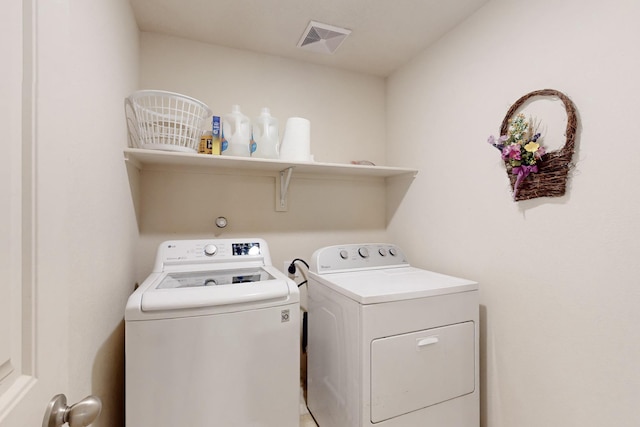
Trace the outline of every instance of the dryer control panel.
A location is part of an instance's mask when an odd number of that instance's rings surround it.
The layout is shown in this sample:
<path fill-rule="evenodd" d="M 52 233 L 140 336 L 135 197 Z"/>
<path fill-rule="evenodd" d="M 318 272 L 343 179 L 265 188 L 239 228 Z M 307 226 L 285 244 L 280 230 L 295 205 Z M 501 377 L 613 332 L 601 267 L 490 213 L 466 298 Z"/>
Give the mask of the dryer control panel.
<path fill-rule="evenodd" d="M 311 261 L 310 270 L 318 274 L 338 272 L 354 270 L 396 267 L 404 267 L 409 266 L 409 263 L 401 250 L 396 246 L 392 244 L 376 243 L 370 244 L 353 244 L 332 246 L 319 249 L 313 254 Z"/>

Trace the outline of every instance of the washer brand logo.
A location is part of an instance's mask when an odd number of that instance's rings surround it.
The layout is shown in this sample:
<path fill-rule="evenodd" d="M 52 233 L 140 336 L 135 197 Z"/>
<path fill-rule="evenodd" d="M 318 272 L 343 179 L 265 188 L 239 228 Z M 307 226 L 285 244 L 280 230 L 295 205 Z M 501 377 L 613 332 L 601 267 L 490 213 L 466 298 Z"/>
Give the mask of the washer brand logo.
<path fill-rule="evenodd" d="M 281 323 L 284 322 L 289 322 L 290 320 L 290 312 L 287 308 L 287 310 L 282 310 L 281 313 Z"/>

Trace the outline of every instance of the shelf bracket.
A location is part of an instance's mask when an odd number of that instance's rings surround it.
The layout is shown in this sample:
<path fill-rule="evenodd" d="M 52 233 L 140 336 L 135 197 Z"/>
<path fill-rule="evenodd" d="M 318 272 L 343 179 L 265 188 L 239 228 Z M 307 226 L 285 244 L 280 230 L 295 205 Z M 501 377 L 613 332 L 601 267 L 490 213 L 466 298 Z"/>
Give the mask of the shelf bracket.
<path fill-rule="evenodd" d="M 293 165 L 279 172 L 277 179 L 276 186 L 276 212 L 286 212 L 288 209 L 287 198 L 290 181 L 293 169 Z"/>

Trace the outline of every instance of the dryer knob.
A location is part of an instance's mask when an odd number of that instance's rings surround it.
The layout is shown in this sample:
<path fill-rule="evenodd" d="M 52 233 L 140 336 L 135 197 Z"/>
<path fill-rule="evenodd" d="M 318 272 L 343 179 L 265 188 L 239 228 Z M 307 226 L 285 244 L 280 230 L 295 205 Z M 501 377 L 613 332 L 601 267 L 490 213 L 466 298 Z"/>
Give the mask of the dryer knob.
<path fill-rule="evenodd" d="M 340 257 L 345 260 L 348 259 L 348 251 L 346 250 L 341 250 L 339 253 Z"/>
<path fill-rule="evenodd" d="M 215 245 L 211 244 L 207 244 L 204 248 L 204 254 L 207 256 L 212 256 L 216 254 L 217 252 L 217 248 Z"/>
<path fill-rule="evenodd" d="M 384 257 L 385 256 L 387 255 L 387 250 L 384 248 L 380 248 L 378 252 L 379 252 L 380 255 Z"/>
<path fill-rule="evenodd" d="M 390 248 L 389 250 L 389 254 L 393 256 L 397 256 L 397 250 L 394 248 Z"/>
<path fill-rule="evenodd" d="M 358 249 L 358 254 L 363 258 L 368 258 L 369 256 L 369 252 L 367 248 L 366 247 L 362 247 Z"/>

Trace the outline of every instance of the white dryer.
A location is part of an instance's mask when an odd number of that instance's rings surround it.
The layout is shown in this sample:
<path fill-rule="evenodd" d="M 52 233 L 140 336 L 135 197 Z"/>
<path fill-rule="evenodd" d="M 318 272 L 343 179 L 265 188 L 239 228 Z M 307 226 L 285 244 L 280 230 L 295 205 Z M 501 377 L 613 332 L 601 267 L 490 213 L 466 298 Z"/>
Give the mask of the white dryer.
<path fill-rule="evenodd" d="M 126 427 L 220 426 L 229 427 L 297 427 L 299 422 L 299 356 L 300 348 L 299 292 L 294 282 L 272 266 L 268 248 L 264 239 L 244 239 L 184 240 L 163 242 L 159 247 L 153 272 L 129 298 L 125 311 L 126 391 Z"/>
<path fill-rule="evenodd" d="M 307 368 L 308 372 L 307 402 L 310 411 L 320 427 L 361 427 L 368 426 L 391 427 L 479 427 L 479 388 L 478 335 L 479 307 L 477 283 L 411 267 L 399 248 L 389 244 L 355 244 L 321 248 L 314 253 L 310 264 L 309 281 Z"/>

